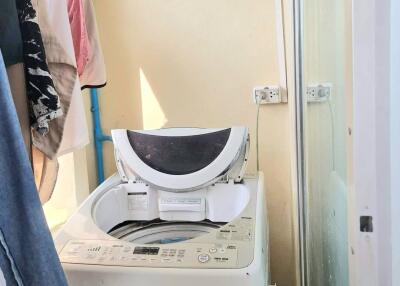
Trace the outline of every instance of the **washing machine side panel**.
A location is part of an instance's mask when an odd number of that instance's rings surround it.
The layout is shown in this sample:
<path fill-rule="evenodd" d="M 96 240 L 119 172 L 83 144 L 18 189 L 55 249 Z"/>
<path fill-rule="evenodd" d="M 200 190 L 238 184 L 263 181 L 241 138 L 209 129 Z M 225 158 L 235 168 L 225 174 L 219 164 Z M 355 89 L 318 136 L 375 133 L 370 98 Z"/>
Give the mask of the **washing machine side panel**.
<path fill-rule="evenodd" d="M 255 273 L 251 273 L 246 268 L 238 270 L 224 269 L 200 269 L 150 268 L 110 267 L 85 265 L 62 264 L 70 286 L 136 286 L 140 285 L 163 286 L 221 286 L 225 285 L 234 286 L 265 286 L 265 276 L 262 272 Z"/>

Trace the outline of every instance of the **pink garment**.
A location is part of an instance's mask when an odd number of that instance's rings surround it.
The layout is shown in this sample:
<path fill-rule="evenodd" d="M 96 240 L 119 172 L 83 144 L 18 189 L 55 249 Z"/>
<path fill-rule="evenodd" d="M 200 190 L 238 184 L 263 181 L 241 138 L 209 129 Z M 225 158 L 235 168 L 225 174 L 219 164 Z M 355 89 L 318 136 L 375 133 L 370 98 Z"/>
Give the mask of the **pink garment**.
<path fill-rule="evenodd" d="M 86 66 L 90 59 L 91 53 L 90 43 L 86 26 L 84 7 L 83 6 L 82 0 L 67 0 L 69 20 L 70 23 L 74 49 L 77 66 L 78 75 L 81 76 L 84 71 Z"/>
<path fill-rule="evenodd" d="M 89 60 L 84 71 L 80 76 L 81 89 L 88 88 L 99 88 L 105 86 L 106 82 L 106 73 L 104 59 L 101 47 L 97 25 L 96 16 L 92 0 L 82 0 L 84 9 L 85 15 L 86 26 L 89 38 L 91 52 Z"/>

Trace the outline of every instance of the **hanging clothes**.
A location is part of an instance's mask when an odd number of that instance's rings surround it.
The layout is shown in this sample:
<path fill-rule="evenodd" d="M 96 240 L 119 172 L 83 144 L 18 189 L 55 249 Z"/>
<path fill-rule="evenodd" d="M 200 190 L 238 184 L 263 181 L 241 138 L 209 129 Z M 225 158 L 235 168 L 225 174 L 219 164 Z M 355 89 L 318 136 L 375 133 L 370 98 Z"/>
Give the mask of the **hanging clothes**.
<path fill-rule="evenodd" d="M 79 90 L 80 85 L 77 72 L 73 42 L 70 27 L 66 1 L 39 0 L 34 2 L 35 7 L 38 11 L 38 21 L 41 31 L 48 62 L 49 68 L 54 80 L 55 88 L 59 95 L 63 112 L 63 116 L 51 122 L 48 136 L 42 136 L 37 132 L 33 132 L 33 141 L 35 146 L 46 155 L 50 160 L 84 146 L 89 142 L 89 138 L 82 95 Z"/>
<path fill-rule="evenodd" d="M 97 25 L 95 10 L 93 5 L 92 0 L 82 0 L 84 9 L 84 13 L 85 21 L 89 39 L 91 53 L 89 59 L 83 72 L 80 76 L 80 80 L 82 89 L 89 88 L 100 88 L 106 86 L 106 72 L 103 53 L 102 51 Z"/>
<path fill-rule="evenodd" d="M 87 125 L 83 100 L 81 93 L 74 48 L 68 14 L 67 1 L 38 0 L 34 3 L 39 15 L 38 22 L 42 32 L 43 41 L 47 56 L 49 68 L 54 80 L 55 87 L 60 97 L 62 110 L 64 115 L 50 123 L 50 128 L 47 136 L 42 136 L 37 132 L 33 131 L 33 141 L 36 148 L 33 148 L 33 165 L 41 202 L 44 203 L 49 200 L 53 192 L 56 182 L 58 171 L 58 164 L 57 157 L 83 147 L 89 143 L 89 133 Z"/>
<path fill-rule="evenodd" d="M 0 104 L 1 108 L 0 117 L 0 151 L 2 155 L 0 163 L 0 267 L 3 273 L 7 286 L 37 285 L 46 286 L 66 286 L 67 284 L 52 238 L 45 219 L 35 186 L 30 163 L 26 154 L 17 115 L 11 94 L 5 67 L 0 52 Z"/>
<path fill-rule="evenodd" d="M 4 62 L 6 66 L 8 66 L 23 62 L 23 55 L 22 40 L 16 5 L 15 0 L 1 0 L 0 3 L 0 49 L 3 53 Z"/>
<path fill-rule="evenodd" d="M 46 61 L 46 54 L 44 49 L 39 26 L 37 22 L 37 15 L 30 0 L 16 0 L 16 4 L 23 43 L 23 54 L 27 85 L 27 96 L 29 101 L 31 126 L 36 129 L 36 131 L 42 135 L 46 135 L 49 130 L 49 123 L 54 119 L 60 117 L 63 113 L 60 105 L 60 101 L 54 85 L 53 80 Z"/>
<path fill-rule="evenodd" d="M 90 58 L 91 54 L 88 32 L 87 31 L 83 5 L 82 0 L 67 0 L 69 18 L 74 47 L 76 61 L 77 63 L 78 76 L 82 75 L 83 72 Z"/>

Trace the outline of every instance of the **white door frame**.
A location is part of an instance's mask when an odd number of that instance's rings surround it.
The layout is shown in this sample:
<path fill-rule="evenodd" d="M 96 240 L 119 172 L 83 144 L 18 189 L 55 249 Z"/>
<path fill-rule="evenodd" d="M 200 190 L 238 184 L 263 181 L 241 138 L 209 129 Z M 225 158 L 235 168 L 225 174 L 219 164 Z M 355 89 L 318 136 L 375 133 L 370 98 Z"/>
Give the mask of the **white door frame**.
<path fill-rule="evenodd" d="M 363 286 L 392 285 L 400 285 L 399 250 L 396 241 L 400 240 L 400 234 L 397 229 L 395 218 L 400 216 L 398 208 L 399 196 L 400 154 L 399 150 L 400 142 L 399 135 L 400 131 L 399 116 L 400 103 L 399 98 L 400 65 L 399 58 L 400 47 L 399 42 L 399 18 L 400 6 L 398 0 L 353 0 L 353 82 L 354 86 L 353 99 L 353 165 L 352 172 L 353 182 L 352 187 L 353 195 L 351 203 L 353 207 L 350 219 L 357 223 L 350 228 L 351 262 L 351 285 Z M 372 216 L 373 232 L 360 232 L 360 220 L 360 216 Z"/>
<path fill-rule="evenodd" d="M 390 104 L 391 108 L 391 116 L 390 120 L 391 124 L 391 196 L 391 217 L 394 218 L 400 218 L 400 146 L 400 114 L 399 110 L 400 106 L 400 28 L 400 1 L 396 0 L 392 0 L 390 9 L 391 13 L 391 57 L 390 61 L 391 65 L 391 100 Z M 400 285 L 400 227 L 395 219 L 393 219 L 392 222 L 392 276 L 392 285 Z"/>

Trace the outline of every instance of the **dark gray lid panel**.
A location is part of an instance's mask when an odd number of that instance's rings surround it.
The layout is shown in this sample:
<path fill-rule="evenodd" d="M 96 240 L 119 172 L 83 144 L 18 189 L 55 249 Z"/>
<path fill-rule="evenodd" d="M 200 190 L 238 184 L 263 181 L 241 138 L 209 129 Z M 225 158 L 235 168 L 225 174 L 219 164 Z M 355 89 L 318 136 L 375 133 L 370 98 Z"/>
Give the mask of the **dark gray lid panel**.
<path fill-rule="evenodd" d="M 153 169 L 166 174 L 175 175 L 184 175 L 196 172 L 204 168 L 216 159 L 225 147 L 230 135 L 231 128 L 222 130 L 198 135 L 184 136 L 163 136 L 146 134 L 128 130 L 127 135 L 133 150 L 142 161 Z"/>

